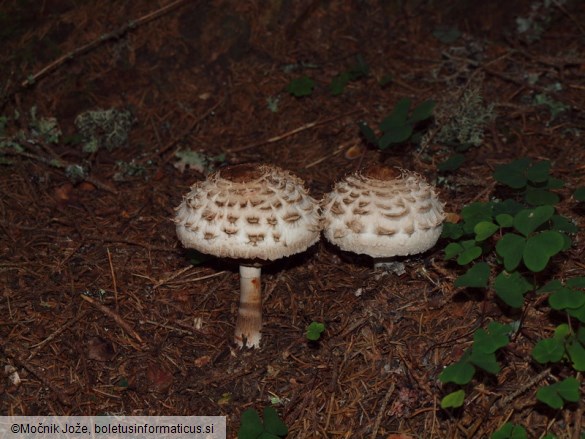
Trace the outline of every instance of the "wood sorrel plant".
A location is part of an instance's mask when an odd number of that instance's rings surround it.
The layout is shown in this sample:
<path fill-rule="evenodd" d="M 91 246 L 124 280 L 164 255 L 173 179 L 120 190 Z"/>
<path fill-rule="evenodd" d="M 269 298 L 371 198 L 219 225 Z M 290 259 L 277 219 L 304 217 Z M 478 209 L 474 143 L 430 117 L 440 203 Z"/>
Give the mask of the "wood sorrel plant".
<path fill-rule="evenodd" d="M 563 187 L 563 182 L 550 176 L 550 161 L 534 162 L 526 157 L 498 167 L 494 173 L 495 180 L 511 189 L 515 198 L 485 202 L 470 203 L 461 210 L 462 221 L 458 224 L 446 223 L 442 236 L 452 241 L 445 248 L 445 259 L 455 259 L 460 266 L 471 266 L 455 282 L 456 287 L 490 288 L 503 303 L 512 308 L 523 308 L 526 293 L 549 294 L 548 303 L 553 310 L 566 314 L 568 323 L 559 325 L 552 337 L 536 342 L 531 356 L 539 364 L 563 363 L 563 376 L 585 370 L 585 277 L 568 278 L 564 283 L 549 277 L 554 257 L 571 246 L 570 234 L 578 232 L 578 228 L 568 219 L 558 214 L 554 206 L 560 199 L 552 190 Z M 486 329 L 480 328 L 475 332 L 472 345 L 457 362 L 446 367 L 438 377 L 441 382 L 464 386 L 470 383 L 478 368 L 492 375 L 500 372 L 496 351 L 508 345 L 510 336 L 518 331 L 520 323 L 504 324 L 491 321 Z M 560 409 L 568 402 L 577 402 L 580 396 L 578 375 L 560 379 L 552 385 L 541 387 L 536 394 L 538 400 L 555 409 Z M 466 389 L 460 388 L 444 396 L 441 405 L 444 409 L 463 406 Z M 576 192 L 574 199 L 581 199 Z"/>

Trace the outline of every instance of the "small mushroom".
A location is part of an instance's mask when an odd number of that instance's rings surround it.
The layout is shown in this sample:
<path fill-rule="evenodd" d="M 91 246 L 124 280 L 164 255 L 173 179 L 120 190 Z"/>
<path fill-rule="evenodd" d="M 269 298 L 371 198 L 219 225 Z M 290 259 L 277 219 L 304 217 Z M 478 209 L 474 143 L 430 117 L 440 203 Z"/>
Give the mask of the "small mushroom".
<path fill-rule="evenodd" d="M 177 208 L 175 220 L 177 235 L 184 246 L 211 255 L 236 259 L 240 264 L 240 302 L 235 332 L 235 342 L 241 347 L 246 346 L 259 347 L 262 321 L 260 276 L 262 262 L 274 260 L 304 251 L 319 239 L 321 224 L 318 202 L 309 195 L 301 179 L 289 172 L 274 166 L 243 164 L 223 168 L 210 175 L 206 180 L 195 183 Z"/>
<path fill-rule="evenodd" d="M 334 186 L 333 190 L 325 196 L 323 202 L 324 234 L 326 239 L 343 250 L 374 257 L 376 269 L 385 264 L 386 260 L 394 256 L 403 256 L 421 253 L 433 247 L 441 234 L 444 217 L 443 206 L 432 187 L 419 174 L 382 165 L 376 165 L 348 176 Z"/>

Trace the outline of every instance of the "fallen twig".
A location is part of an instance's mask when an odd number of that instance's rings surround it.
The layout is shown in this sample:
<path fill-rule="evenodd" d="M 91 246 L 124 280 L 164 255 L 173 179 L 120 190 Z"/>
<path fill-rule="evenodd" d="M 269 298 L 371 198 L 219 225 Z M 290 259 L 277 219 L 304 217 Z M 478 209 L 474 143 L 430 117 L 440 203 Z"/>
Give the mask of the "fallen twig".
<path fill-rule="evenodd" d="M 376 439 L 378 430 L 385 411 L 388 403 L 395 389 L 395 385 L 396 384 L 392 383 L 389 388 L 383 400 L 381 405 L 372 430 L 371 439 Z"/>
<path fill-rule="evenodd" d="M 10 155 L 16 155 L 36 160 L 42 163 L 47 165 L 59 169 L 64 170 L 72 164 L 60 159 L 52 159 L 35 154 L 30 153 L 25 151 L 19 151 L 12 149 L 7 149 L 2 153 Z M 83 177 L 83 180 L 88 182 L 92 184 L 98 188 L 106 191 L 116 195 L 118 194 L 118 191 L 111 186 L 99 180 L 94 177 L 88 175 L 88 176 Z"/>
<path fill-rule="evenodd" d="M 92 305 L 106 315 L 111 318 L 126 332 L 139 342 L 143 344 L 143 341 L 137 332 L 127 323 L 121 318 L 121 316 L 107 307 L 97 302 L 93 299 L 85 295 L 81 294 L 81 298 Z"/>
<path fill-rule="evenodd" d="M 103 34 L 96 39 L 84 45 L 73 50 L 53 61 L 36 73 L 28 77 L 19 84 L 23 87 L 27 87 L 32 85 L 40 79 L 67 62 L 81 55 L 90 51 L 107 41 L 120 38 L 129 31 L 135 29 L 139 26 L 158 18 L 176 8 L 188 2 L 188 0 L 177 0 L 171 3 L 145 15 L 135 20 L 132 20 L 120 28 L 109 33 Z"/>
<path fill-rule="evenodd" d="M 272 137 L 268 139 L 257 142 L 228 150 L 227 152 L 231 153 L 240 152 L 249 149 L 267 144 L 274 143 L 301 132 L 321 125 L 326 124 L 346 116 L 352 115 L 362 111 L 363 110 L 358 109 L 347 113 L 323 120 L 319 121 L 311 122 L 301 126 L 277 136 Z"/>
<path fill-rule="evenodd" d="M 119 312 L 118 301 L 118 294 L 116 276 L 114 270 L 111 253 L 110 252 L 109 248 L 106 248 L 112 279 L 114 295 L 116 312 Z"/>
<path fill-rule="evenodd" d="M 68 321 L 63 325 L 47 337 L 42 341 L 30 347 L 34 348 L 26 359 L 27 362 L 31 360 L 43 347 L 62 333 L 67 329 L 87 315 L 87 312 L 83 312 L 73 319 Z"/>

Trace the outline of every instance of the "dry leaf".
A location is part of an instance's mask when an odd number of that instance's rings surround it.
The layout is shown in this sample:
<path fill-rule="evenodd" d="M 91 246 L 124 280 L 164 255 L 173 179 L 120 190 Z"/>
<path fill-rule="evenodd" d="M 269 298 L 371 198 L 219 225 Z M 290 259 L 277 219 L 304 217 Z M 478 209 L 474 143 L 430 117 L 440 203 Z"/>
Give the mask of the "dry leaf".
<path fill-rule="evenodd" d="M 169 389 L 173 382 L 173 375 L 168 371 L 161 366 L 153 363 L 148 366 L 147 372 L 147 379 L 150 385 L 151 390 L 158 392 L 165 392 Z"/>
<path fill-rule="evenodd" d="M 211 361 L 211 357 L 208 355 L 204 355 L 206 356 L 202 356 L 196 359 L 194 363 L 196 367 L 202 367 L 207 365 Z"/>
<path fill-rule="evenodd" d="M 88 358 L 93 360 L 100 361 L 104 362 L 109 361 L 115 356 L 115 352 L 111 343 L 98 336 L 94 336 L 88 340 L 87 345 Z"/>

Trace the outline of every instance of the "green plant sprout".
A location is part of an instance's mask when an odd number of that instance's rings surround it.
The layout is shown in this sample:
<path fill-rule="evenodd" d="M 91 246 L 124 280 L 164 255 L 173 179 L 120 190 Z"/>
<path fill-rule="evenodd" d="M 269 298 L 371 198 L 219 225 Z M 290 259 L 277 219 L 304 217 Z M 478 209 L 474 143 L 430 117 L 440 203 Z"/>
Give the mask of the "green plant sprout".
<path fill-rule="evenodd" d="M 284 437 L 288 434 L 288 428 L 279 417 L 274 407 L 266 406 L 263 411 L 264 419 L 264 423 L 261 419 L 257 411 L 251 408 L 246 410 L 242 413 L 239 431 L 238 432 L 238 439 L 278 439 Z"/>
<path fill-rule="evenodd" d="M 581 187 L 576 189 L 573 195 L 574 199 L 578 201 L 585 201 L 585 187 Z"/>
<path fill-rule="evenodd" d="M 527 434 L 526 430 L 522 426 L 508 422 L 490 436 L 490 439 L 527 439 Z"/>
<path fill-rule="evenodd" d="M 318 341 L 321 337 L 322 334 L 325 329 L 325 325 L 323 323 L 313 322 L 307 326 L 306 331 L 306 338 L 311 341 Z"/>
<path fill-rule="evenodd" d="M 397 102 L 392 112 L 383 119 L 379 126 L 382 135 L 378 138 L 372 129 L 365 121 L 358 122 L 359 128 L 366 141 L 382 150 L 389 148 L 390 146 L 403 143 L 409 140 L 413 141 L 422 134 L 420 131 L 414 131 L 418 126 L 432 117 L 435 102 L 431 99 L 423 102 L 410 111 L 411 104 L 411 100 L 406 97 Z"/>
<path fill-rule="evenodd" d="M 432 35 L 443 44 L 451 44 L 461 37 L 461 33 L 457 27 L 443 26 L 438 26 L 432 31 Z"/>
<path fill-rule="evenodd" d="M 369 72 L 369 67 L 360 53 L 356 57 L 356 65 L 348 71 L 341 72 L 332 79 L 329 88 L 332 95 L 337 96 L 341 95 L 348 83 L 362 78 L 368 76 Z"/>
<path fill-rule="evenodd" d="M 538 400 L 545 403 L 554 409 L 561 409 L 564 405 L 565 401 L 570 402 L 578 402 L 580 399 L 580 393 L 579 391 L 580 383 L 575 377 L 568 377 L 568 378 L 548 386 L 542 387 L 538 390 L 536 396 Z"/>
<path fill-rule="evenodd" d="M 474 202 L 461 209 L 461 223 L 446 223 L 442 235 L 452 241 L 445 246 L 445 259 L 453 259 L 461 266 L 472 265 L 469 269 L 455 280 L 455 287 L 490 288 L 502 302 L 513 308 L 523 308 L 526 293 L 548 294 L 548 303 L 552 310 L 566 314 L 569 322 L 559 325 L 551 338 L 538 341 L 533 347 L 532 358 L 538 364 L 563 363 L 572 368 L 578 374 L 539 388 L 536 395 L 538 401 L 554 409 L 562 409 L 565 404 L 578 401 L 581 396 L 579 373 L 585 370 L 585 277 L 573 277 L 562 281 L 547 278 L 546 270 L 551 267 L 552 259 L 571 246 L 570 234 L 578 232 L 578 227 L 568 219 L 556 213 L 554 204 L 560 199 L 553 189 L 563 187 L 563 182 L 550 176 L 550 165 L 548 161 L 534 162 L 526 157 L 496 168 L 494 174 L 495 180 L 511 189 L 515 198 L 485 202 Z M 470 383 L 478 369 L 490 374 L 497 374 L 501 368 L 496 357 L 497 351 L 508 344 L 510 335 L 518 331 L 513 325 L 491 322 L 486 329 L 481 328 L 475 331 L 472 345 L 458 361 L 445 368 L 438 377 L 441 382 L 464 386 Z M 442 408 L 457 408 L 463 405 L 465 398 L 465 388 L 459 388 L 447 394 L 441 401 Z M 527 437 L 523 427 L 508 423 L 491 436 L 496 438 Z M 494 268 L 500 272 L 490 282 L 490 276 Z M 579 188 L 573 195 L 579 202 Z"/>
<path fill-rule="evenodd" d="M 302 97 L 311 95 L 313 91 L 315 83 L 314 80 L 305 75 L 301 77 L 294 79 L 287 85 L 286 90 L 287 92 L 296 97 Z"/>
<path fill-rule="evenodd" d="M 498 182 L 515 190 L 518 190 L 526 203 L 535 206 L 558 203 L 560 199 L 558 195 L 551 190 L 561 189 L 564 185 L 563 181 L 550 176 L 550 171 L 551 163 L 547 160 L 534 162 L 529 158 L 521 158 L 508 164 L 500 165 L 495 168 L 494 177 Z"/>
<path fill-rule="evenodd" d="M 491 322 L 488 326 L 487 330 L 480 328 L 475 332 L 473 346 L 469 349 L 467 349 L 459 361 L 445 368 L 439 376 L 439 380 L 444 383 L 454 383 L 460 385 L 468 384 L 474 377 L 477 367 L 491 374 L 497 374 L 500 370 L 500 366 L 496 359 L 496 352 L 501 348 L 506 346 L 509 342 L 509 335 L 512 331 L 512 326 L 495 322 Z M 464 390 L 460 389 L 447 395 L 441 400 L 441 408 L 454 408 L 459 407 L 463 404 L 465 395 Z"/>

